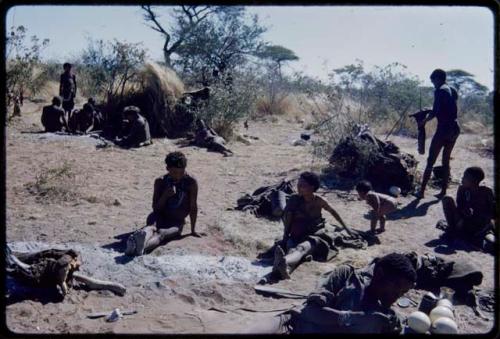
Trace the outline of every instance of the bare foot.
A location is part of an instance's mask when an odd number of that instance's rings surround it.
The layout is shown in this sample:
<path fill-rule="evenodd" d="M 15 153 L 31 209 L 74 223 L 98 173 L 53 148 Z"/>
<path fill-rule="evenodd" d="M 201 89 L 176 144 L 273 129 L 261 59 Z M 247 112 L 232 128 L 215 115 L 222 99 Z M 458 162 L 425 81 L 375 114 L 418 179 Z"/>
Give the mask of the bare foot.
<path fill-rule="evenodd" d="M 285 254 L 282 248 L 278 245 L 275 250 L 273 269 L 273 272 L 275 272 L 283 279 L 289 279 L 290 277 L 288 272 L 288 268 L 286 263 Z"/>
<path fill-rule="evenodd" d="M 147 233 L 143 230 L 141 230 L 136 234 L 135 238 L 136 246 L 136 253 L 134 253 L 138 256 L 143 255 L 145 246 L 146 237 Z"/>
<path fill-rule="evenodd" d="M 133 256 L 136 252 L 136 246 L 135 237 L 133 236 L 129 236 L 127 239 L 126 245 L 125 254 L 129 256 Z"/>

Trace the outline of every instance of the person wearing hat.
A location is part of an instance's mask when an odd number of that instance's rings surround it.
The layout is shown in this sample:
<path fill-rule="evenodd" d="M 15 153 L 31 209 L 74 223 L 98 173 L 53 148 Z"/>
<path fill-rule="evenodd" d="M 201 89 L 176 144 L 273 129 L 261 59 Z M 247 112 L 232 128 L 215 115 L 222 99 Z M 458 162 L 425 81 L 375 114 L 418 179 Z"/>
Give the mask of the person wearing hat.
<path fill-rule="evenodd" d="M 75 105 L 74 101 L 77 91 L 77 87 L 76 76 L 72 72 L 72 65 L 69 63 L 64 63 L 63 67 L 64 71 L 60 77 L 60 85 L 59 94 L 62 98 L 62 106 L 64 110 L 68 115 L 68 119 Z"/>
<path fill-rule="evenodd" d="M 439 69 L 435 69 L 430 76 L 431 81 L 435 87 L 433 108 L 431 113 L 424 119 L 418 122 L 420 127 L 425 126 L 426 123 L 434 118 L 437 118 L 437 128 L 430 145 L 426 167 L 423 176 L 420 189 L 415 196 L 420 199 L 424 197 L 424 193 L 432 172 L 433 167 L 442 149 L 442 153 L 443 181 L 441 191 L 436 197 L 441 198 L 446 195 L 450 173 L 450 162 L 451 154 L 457 139 L 460 133 L 460 128 L 457 122 L 457 102 L 458 96 L 457 91 L 446 83 L 446 71 Z"/>
<path fill-rule="evenodd" d="M 65 113 L 61 106 L 61 99 L 58 95 L 52 98 L 52 105 L 48 105 L 43 107 L 41 118 L 42 125 L 44 126 L 46 132 L 53 132 L 62 131 L 63 127 L 68 129 L 67 123 L 65 117 Z"/>
<path fill-rule="evenodd" d="M 115 143 L 120 146 L 126 148 L 146 146 L 152 143 L 150 133 L 149 125 L 147 121 L 140 113 L 140 109 L 135 106 L 128 106 L 123 109 L 123 113 L 125 120 L 129 121 L 130 127 L 129 132 L 125 137 L 117 139 Z"/>

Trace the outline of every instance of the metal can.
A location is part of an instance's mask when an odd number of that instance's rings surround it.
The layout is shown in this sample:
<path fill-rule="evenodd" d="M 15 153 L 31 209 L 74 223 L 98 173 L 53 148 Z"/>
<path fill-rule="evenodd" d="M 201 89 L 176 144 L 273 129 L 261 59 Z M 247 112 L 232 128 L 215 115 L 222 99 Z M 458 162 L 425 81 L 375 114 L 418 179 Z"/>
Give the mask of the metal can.
<path fill-rule="evenodd" d="M 432 309 L 436 306 L 438 299 L 433 296 L 434 295 L 429 294 L 425 294 L 422 299 L 419 306 L 418 310 L 424 313 L 429 314 Z"/>

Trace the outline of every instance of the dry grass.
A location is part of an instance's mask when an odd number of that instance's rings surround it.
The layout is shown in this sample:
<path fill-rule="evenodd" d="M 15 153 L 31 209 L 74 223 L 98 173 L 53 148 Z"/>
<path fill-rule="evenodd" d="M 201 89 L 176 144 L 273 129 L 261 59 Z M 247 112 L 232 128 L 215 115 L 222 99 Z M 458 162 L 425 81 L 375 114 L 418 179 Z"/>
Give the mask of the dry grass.
<path fill-rule="evenodd" d="M 185 90 L 184 84 L 174 71 L 169 68 L 163 67 L 155 63 L 147 63 L 144 69 L 141 73 L 142 83 L 142 89 L 144 90 L 148 89 L 156 94 L 165 96 L 167 101 L 170 105 L 174 104 L 181 97 Z"/>
<path fill-rule="evenodd" d="M 53 168 L 41 168 L 40 172 L 37 174 L 34 182 L 27 183 L 25 186 L 29 193 L 36 196 L 37 201 L 47 203 L 65 201 L 73 201 L 80 197 L 76 180 L 76 175 L 72 167 L 68 162 L 64 162 L 63 165 Z"/>
<path fill-rule="evenodd" d="M 478 134 L 484 134 L 486 130 L 487 132 L 487 127 L 481 123 L 477 121 L 465 121 L 467 122 L 461 124 L 461 130 L 463 133 Z"/>
<path fill-rule="evenodd" d="M 59 84 L 55 81 L 50 80 L 52 81 L 47 81 L 44 85 L 40 90 L 38 94 L 38 96 L 39 96 L 46 99 L 46 101 L 51 101 L 51 99 L 55 96 L 59 95 Z"/>

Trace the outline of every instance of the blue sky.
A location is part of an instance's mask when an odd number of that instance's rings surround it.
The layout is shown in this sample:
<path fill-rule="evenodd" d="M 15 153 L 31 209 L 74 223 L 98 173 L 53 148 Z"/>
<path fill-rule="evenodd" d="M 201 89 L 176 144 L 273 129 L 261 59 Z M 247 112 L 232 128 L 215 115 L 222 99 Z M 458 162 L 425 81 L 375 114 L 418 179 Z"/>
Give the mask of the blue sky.
<path fill-rule="evenodd" d="M 416 6 L 395 7 L 339 6 L 248 6 L 248 11 L 259 15 L 261 22 L 270 28 L 263 37 L 274 44 L 279 44 L 291 49 L 299 56 L 300 60 L 290 64 L 290 70 L 301 70 L 310 75 L 324 79 L 331 69 L 354 63 L 360 58 L 368 69 L 375 65 L 384 65 L 397 61 L 408 66 L 408 72 L 417 75 L 425 84 L 431 85 L 427 77 L 434 68 L 453 69 L 458 68 L 466 70 L 475 75 L 477 80 L 491 89 L 493 85 L 494 36 L 493 15 L 488 9 L 477 7 L 442 6 L 438 7 Z M 163 42 L 161 35 L 146 26 L 142 18 L 142 12 L 139 6 L 19 6 L 9 9 L 6 20 L 7 29 L 13 25 L 24 25 L 30 34 L 35 34 L 42 38 L 50 38 L 50 44 L 44 52 L 44 57 L 61 60 L 77 56 L 86 45 L 88 38 L 109 40 L 116 39 L 131 42 L 142 42 L 152 60 L 160 60 Z M 168 7 L 159 8 L 162 22 L 169 23 Z"/>

